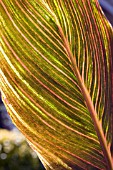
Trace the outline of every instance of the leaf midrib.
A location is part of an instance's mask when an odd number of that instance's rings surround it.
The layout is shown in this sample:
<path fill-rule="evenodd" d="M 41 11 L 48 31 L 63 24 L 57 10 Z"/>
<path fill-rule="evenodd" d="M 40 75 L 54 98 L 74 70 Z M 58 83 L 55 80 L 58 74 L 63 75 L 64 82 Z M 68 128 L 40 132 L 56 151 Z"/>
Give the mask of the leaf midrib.
<path fill-rule="evenodd" d="M 60 25 L 58 20 L 56 16 L 55 15 L 55 20 L 58 27 L 59 32 L 63 41 L 66 52 L 70 61 L 71 62 L 74 74 L 76 76 L 81 89 L 81 91 L 85 100 L 86 104 L 91 116 L 94 126 L 95 129 L 101 146 L 104 156 L 106 161 L 107 167 L 109 170 L 113 170 L 113 166 L 112 159 L 109 147 L 107 145 L 107 141 L 103 131 L 101 122 L 98 119 L 97 114 L 92 101 L 89 93 L 87 89 L 81 76 L 78 68 L 76 63 L 76 59 L 75 58 L 77 57 L 73 56 L 73 55 L 70 49 L 69 43 L 64 34 L 61 26 Z"/>

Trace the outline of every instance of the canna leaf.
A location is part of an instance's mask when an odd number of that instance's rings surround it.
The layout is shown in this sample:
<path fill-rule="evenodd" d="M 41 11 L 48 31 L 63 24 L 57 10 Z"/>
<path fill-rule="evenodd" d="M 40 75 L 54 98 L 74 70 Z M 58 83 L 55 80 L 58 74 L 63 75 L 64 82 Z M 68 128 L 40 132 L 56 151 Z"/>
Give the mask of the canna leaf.
<path fill-rule="evenodd" d="M 111 149 L 113 134 L 112 128 L 113 112 L 113 55 L 113 29 L 106 19 L 101 9 L 97 0 L 22 0 L 0 0 L 1 26 L 1 44 L 0 67 L 0 86 L 3 99 L 9 114 L 16 125 L 26 137 L 31 145 L 36 151 L 47 169 L 60 170 L 79 170 L 86 169 L 90 170 L 97 169 L 113 169 L 113 164 L 111 156 Z"/>

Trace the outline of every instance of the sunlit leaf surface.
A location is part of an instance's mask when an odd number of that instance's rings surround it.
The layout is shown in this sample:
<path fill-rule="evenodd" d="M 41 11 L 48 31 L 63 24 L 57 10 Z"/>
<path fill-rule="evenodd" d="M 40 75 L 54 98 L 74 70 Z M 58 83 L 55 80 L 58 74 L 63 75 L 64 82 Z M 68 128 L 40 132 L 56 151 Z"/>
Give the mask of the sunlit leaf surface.
<path fill-rule="evenodd" d="M 107 169 L 112 169 L 110 153 L 110 148 L 112 140 L 113 94 L 113 45 L 113 30 L 103 14 L 97 0 L 11 0 L 0 0 L 0 7 L 1 52 L 0 57 L 0 86 L 2 93 L 2 97 L 9 113 L 16 125 L 28 139 L 32 146 L 38 153 L 40 158 L 48 169 L 57 170 L 75 170 L 82 169 L 86 170 Z M 106 149 L 109 156 L 108 161 L 104 150 L 103 141 L 107 149 Z M 95 111 L 93 117 L 90 108 L 91 102 Z M 103 139 L 99 135 L 102 131 Z M 87 99 L 87 94 L 90 96 L 90 100 Z M 99 125 L 99 133 L 97 127 Z M 97 121 L 95 121 L 95 116 Z"/>

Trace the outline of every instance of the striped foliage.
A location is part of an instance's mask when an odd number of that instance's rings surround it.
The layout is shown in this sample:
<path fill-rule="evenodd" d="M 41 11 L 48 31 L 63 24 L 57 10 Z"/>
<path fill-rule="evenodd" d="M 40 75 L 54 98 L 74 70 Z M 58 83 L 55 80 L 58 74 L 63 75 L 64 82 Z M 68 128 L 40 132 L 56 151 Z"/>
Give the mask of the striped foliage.
<path fill-rule="evenodd" d="M 54 170 L 96 170 L 103 169 L 112 170 L 113 166 L 110 148 L 111 148 L 113 132 L 112 130 L 113 112 L 113 30 L 103 14 L 101 9 L 97 0 L 0 0 L 0 18 L 1 22 L 0 27 L 1 33 L 0 76 L 0 86 L 3 100 L 10 115 L 13 121 L 16 125 L 26 137 L 31 145 L 36 151 L 47 169 Z"/>

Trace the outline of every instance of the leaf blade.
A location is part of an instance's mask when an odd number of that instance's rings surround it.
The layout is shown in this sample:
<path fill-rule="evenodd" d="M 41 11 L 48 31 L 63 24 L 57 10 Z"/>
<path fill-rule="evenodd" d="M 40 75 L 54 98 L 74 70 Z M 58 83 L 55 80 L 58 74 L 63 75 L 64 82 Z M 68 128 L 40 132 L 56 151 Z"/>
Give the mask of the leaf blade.
<path fill-rule="evenodd" d="M 52 12 L 47 8 L 47 11 L 46 11 L 47 3 L 44 7 L 40 0 L 36 7 L 35 1 L 31 2 L 31 1 L 23 3 L 14 1 L 13 3 L 5 1 L 16 8 L 18 7 L 18 17 L 24 18 L 26 19 L 22 20 L 16 18 L 16 11 L 15 13 L 15 17 L 8 12 L 9 8 L 6 9 L 7 15 L 13 23 L 12 27 L 7 29 L 7 34 L 3 31 L 4 36 L 2 37 L 5 44 L 3 47 L 5 51 L 3 54 L 4 58 L 2 62 L 6 65 L 1 73 L 3 79 L 2 82 L 6 82 L 10 88 L 10 92 L 8 92 L 8 87 L 5 86 L 5 83 L 1 85 L 3 90 L 6 94 L 8 99 L 14 106 L 8 106 L 12 113 L 13 118 L 15 122 L 21 129 L 26 135 L 28 130 L 32 137 L 32 138 L 27 136 L 31 142 L 36 146 L 36 142 L 34 143 L 35 136 L 40 140 L 39 153 L 45 155 L 48 149 L 51 156 L 51 161 L 56 162 L 58 161 L 62 168 L 68 166 L 68 170 L 72 166 L 76 167 L 77 165 L 84 169 L 88 166 L 89 167 L 93 166 L 101 169 L 105 166 L 103 157 L 96 134 L 94 132 L 94 128 L 87 109 L 85 106 L 84 100 L 81 94 L 80 88 L 77 83 L 78 83 L 77 79 L 73 74 L 73 70 L 70 64 L 70 60 L 68 59 L 65 46 L 62 43 L 62 39 L 59 34 L 57 24 L 52 21 L 54 21 Z M 40 16 L 37 12 L 42 14 L 41 22 L 46 24 L 50 25 L 51 30 L 55 30 L 53 34 L 49 33 L 49 29 L 41 31 L 40 27 L 40 19 L 37 25 L 34 21 Z M 61 141 L 60 139 L 62 135 L 66 140 L 68 144 L 68 138 L 67 136 L 71 136 L 70 143 L 68 146 L 63 145 L 63 138 Z M 71 154 L 65 151 L 71 149 L 73 143 L 73 150 L 77 151 L 76 147 L 80 148 L 79 153 L 73 155 L 71 150 Z M 29 28 L 31 32 L 34 27 L 37 31 L 36 36 L 36 42 L 34 37 L 29 35 Z M 42 130 L 39 130 L 45 134 L 42 137 L 44 141 L 41 140 L 41 134 L 36 132 L 33 123 Z M 32 120 L 32 116 L 29 117 L 27 114 L 26 107 L 33 115 L 33 121 L 29 128 L 29 124 L 28 120 Z M 84 150 L 80 152 L 81 148 L 78 139 L 87 143 L 84 145 L 88 147 L 86 148 L 82 146 Z M 48 47 L 47 45 L 49 41 L 51 41 L 52 48 L 55 48 L 55 51 L 59 50 L 61 54 L 53 52 L 50 46 Z M 18 99 L 18 104 L 10 98 L 10 93 L 12 93 L 16 94 L 15 100 Z M 85 70 L 81 70 L 80 57 L 79 55 L 77 64 L 83 75 Z M 53 151 L 50 146 L 54 146 L 56 142 L 57 144 L 55 148 L 54 154 L 52 154 Z M 67 165 L 62 165 L 62 159 L 66 162 L 72 162 Z M 67 35 L 68 30 L 65 31 L 65 33 L 68 37 L 70 43 L 72 36 Z M 25 112 L 22 116 L 19 113 L 21 107 Z M 34 11 L 36 15 L 37 13 L 37 18 L 33 14 L 29 17 L 27 15 Z M 69 130 L 68 134 L 61 134 L 65 131 L 65 128 Z M 11 36 L 11 28 L 15 31 L 13 36 Z M 44 152 L 42 148 L 42 144 L 47 147 Z M 89 160 L 92 162 L 88 162 L 89 157 L 89 155 L 95 160 Z M 30 27 L 26 24 L 27 18 L 27 16 L 29 21 Z M 50 40 L 49 35 L 51 35 L 51 39 L 54 37 L 55 43 L 51 40 Z M 16 37 L 18 31 L 18 37 L 19 45 L 16 41 L 17 37 Z M 22 28 L 23 22 L 26 26 L 26 29 Z M 59 128 L 59 134 L 57 131 L 59 125 L 61 126 L 61 131 Z M 43 41 L 39 33 L 42 33 L 44 41 Z M 56 34 L 58 38 L 58 42 L 55 38 L 54 34 Z M 100 160 L 95 157 L 98 155 L 100 155 Z M 80 10 L 82 5 L 80 3 L 78 6 Z M 43 125 L 47 132 L 43 132 Z M 43 48 L 44 47 L 51 51 L 51 53 Z M 87 122 L 87 118 L 90 125 L 88 128 Z M 60 160 L 54 156 L 59 155 Z M 84 36 L 83 35 L 79 38 L 83 40 Z M 27 11 L 28 7 L 30 7 L 31 11 Z M 83 43 L 79 41 L 81 45 L 83 48 Z M 22 49 L 21 42 L 25 49 Z M 12 54 L 8 54 L 9 48 L 11 53 Z M 9 55 L 5 58 L 5 53 Z M 85 125 L 86 132 L 83 131 Z M 48 35 L 44 34 L 47 30 Z M 43 23 L 41 27 L 45 28 Z M 56 135 L 51 137 L 52 133 Z M 53 144 L 52 145 L 51 140 L 54 140 Z M 94 144 L 90 145 L 92 140 Z M 43 45 L 39 45 L 41 41 Z M 64 151 L 63 147 L 67 147 Z M 102 165 L 98 165 L 101 161 Z M 36 116 L 35 112 L 39 113 Z M 27 51 L 28 47 L 31 49 Z M 8 57 L 10 62 L 8 64 Z M 82 31 L 79 30 L 81 35 Z M 81 115 L 83 120 L 80 119 Z M 48 160 L 47 156 L 44 157 Z M 82 163 L 83 159 L 86 160 Z M 82 103 L 79 106 L 80 101 Z M 16 110 L 16 107 L 20 107 Z M 55 122 L 55 128 L 53 127 Z M 99 153 L 97 155 L 95 151 Z M 62 28 L 66 29 L 65 26 Z M 18 48 L 15 47 L 15 43 L 16 45 Z M 79 50 L 78 55 L 80 52 L 80 48 Z M 60 148 L 59 145 L 63 146 Z M 60 150 L 61 148 L 63 155 Z M 11 10 L 14 11 L 12 7 Z M 47 12 L 49 10 L 49 15 Z M 44 153 L 40 150 L 42 149 Z M 60 45 L 60 48 L 57 46 Z M 84 54 L 84 51 L 81 53 Z M 8 66 L 9 72 L 7 69 Z M 80 109 L 81 106 L 82 112 Z M 73 52 L 74 54 L 77 52 Z M 22 125 L 22 121 L 24 122 Z M 66 97 L 65 92 L 67 95 Z"/>

